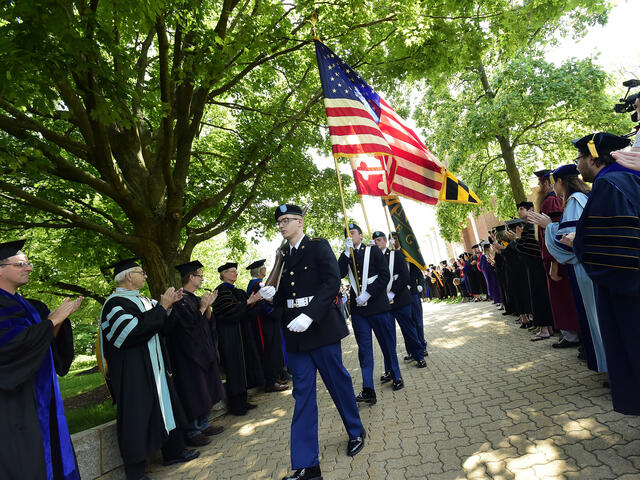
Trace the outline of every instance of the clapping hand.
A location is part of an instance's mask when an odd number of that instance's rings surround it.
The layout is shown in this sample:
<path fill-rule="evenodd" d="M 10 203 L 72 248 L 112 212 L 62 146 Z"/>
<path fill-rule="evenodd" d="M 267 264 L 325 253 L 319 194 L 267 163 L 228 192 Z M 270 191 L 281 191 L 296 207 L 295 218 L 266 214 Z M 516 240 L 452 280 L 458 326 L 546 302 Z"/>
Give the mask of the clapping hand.
<path fill-rule="evenodd" d="M 619 164 L 625 167 L 633 170 L 640 171 L 640 151 L 617 151 L 611 152 L 611 156 L 614 157 Z"/>
<path fill-rule="evenodd" d="M 542 227 L 545 228 L 552 222 L 550 217 L 543 213 L 529 212 L 527 215 L 527 220 L 531 223 L 533 223 Z"/>
<path fill-rule="evenodd" d="M 213 303 L 214 302 L 218 295 L 218 291 L 214 289 L 214 292 L 209 292 L 203 295 L 200 301 L 200 310 L 202 311 L 206 311 Z"/>
<path fill-rule="evenodd" d="M 563 234 L 559 242 L 569 247 L 573 247 L 573 243 L 575 236 L 575 232 L 572 232 L 568 234 Z"/>
<path fill-rule="evenodd" d="M 65 298 L 60 306 L 49 314 L 48 319 L 52 322 L 54 326 L 58 326 L 66 319 L 75 312 L 77 311 L 84 298 L 85 297 L 80 296 L 75 300 L 70 300 L 68 296 Z"/>
<path fill-rule="evenodd" d="M 181 288 L 177 290 L 173 287 L 169 287 L 160 297 L 160 303 L 165 310 L 171 308 L 174 303 L 182 299 L 183 293 L 183 289 Z"/>
<path fill-rule="evenodd" d="M 251 305 L 263 299 L 259 291 L 251 294 L 247 301 L 247 305 Z"/>

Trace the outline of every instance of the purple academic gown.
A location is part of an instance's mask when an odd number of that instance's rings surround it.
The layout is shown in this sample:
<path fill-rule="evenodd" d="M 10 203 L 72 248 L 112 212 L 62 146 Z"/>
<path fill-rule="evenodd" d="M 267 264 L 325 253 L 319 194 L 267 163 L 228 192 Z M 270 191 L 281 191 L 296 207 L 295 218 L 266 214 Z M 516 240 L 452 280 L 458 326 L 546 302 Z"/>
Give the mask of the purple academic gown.
<path fill-rule="evenodd" d="M 502 303 L 503 301 L 499 286 L 494 268 L 491 266 L 486 257 L 483 253 L 479 259 L 478 263 L 479 267 L 482 272 L 484 276 L 486 281 L 489 298 L 493 299 L 493 303 Z"/>

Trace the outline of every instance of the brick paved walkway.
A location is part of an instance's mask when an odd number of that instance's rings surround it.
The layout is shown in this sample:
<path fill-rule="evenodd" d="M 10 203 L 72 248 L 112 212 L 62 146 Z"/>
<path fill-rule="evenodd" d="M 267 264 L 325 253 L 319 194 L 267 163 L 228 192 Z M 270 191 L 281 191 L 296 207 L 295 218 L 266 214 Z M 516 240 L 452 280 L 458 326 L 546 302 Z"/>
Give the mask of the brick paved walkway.
<path fill-rule="evenodd" d="M 428 369 L 421 369 L 401 364 L 406 388 L 394 394 L 388 385 L 378 388 L 378 405 L 361 407 L 361 416 L 369 434 L 366 448 L 353 459 L 345 455 L 347 438 L 340 419 L 323 384 L 319 380 L 320 444 L 323 479 L 482 479 L 640 479 L 640 418 L 624 416 L 613 412 L 608 391 L 600 385 L 607 376 L 591 372 L 576 358 L 576 349 L 555 350 L 550 347 L 553 340 L 530 342 L 528 332 L 518 329 L 513 317 L 504 317 L 491 305 L 484 302 L 450 305 L 425 303 L 425 333 L 429 346 Z M 260 406 L 246 417 L 225 416 L 215 421 L 225 426 L 226 431 L 201 450 L 201 459 L 182 466 L 167 468 L 152 466 L 148 475 L 155 479 L 279 479 L 289 472 L 289 430 L 294 401 L 290 392 L 261 394 L 252 399 Z M 353 378 L 357 393 L 362 385 L 354 337 L 350 335 L 343 343 L 343 359 Z M 376 378 L 381 372 L 381 352 L 376 350 Z M 400 331 L 398 355 L 404 355 Z"/>

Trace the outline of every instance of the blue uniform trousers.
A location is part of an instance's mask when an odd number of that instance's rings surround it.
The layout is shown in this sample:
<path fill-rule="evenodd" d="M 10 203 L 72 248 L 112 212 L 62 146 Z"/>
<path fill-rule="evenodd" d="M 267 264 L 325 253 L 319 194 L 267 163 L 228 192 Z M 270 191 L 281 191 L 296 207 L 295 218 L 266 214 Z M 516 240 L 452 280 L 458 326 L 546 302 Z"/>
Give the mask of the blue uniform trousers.
<path fill-rule="evenodd" d="M 424 348 L 419 338 L 420 333 L 417 326 L 414 321 L 412 315 L 412 304 L 408 304 L 400 308 L 396 309 L 391 312 L 400 327 L 405 343 L 405 347 L 408 354 L 411 355 L 414 360 L 421 361 L 424 359 Z M 385 371 L 390 371 L 389 369 L 390 365 L 387 364 L 385 358 Z"/>
<path fill-rule="evenodd" d="M 384 357 L 384 361 L 385 365 L 389 365 L 389 370 L 392 374 L 393 380 L 399 380 L 401 376 L 396 349 L 396 337 L 395 322 L 393 317 L 389 311 L 383 313 L 366 316 L 356 314 L 352 314 L 352 325 L 358 346 L 358 354 L 362 375 L 364 388 L 369 388 L 374 390 L 373 375 L 374 369 L 374 363 L 372 339 L 372 330 L 375 335 Z"/>
<path fill-rule="evenodd" d="M 291 428 L 291 461 L 293 470 L 315 466 L 319 465 L 318 426 L 318 412 L 316 394 L 316 372 L 319 372 L 322 379 L 329 392 L 345 426 L 350 440 L 358 437 L 364 429 L 358 411 L 351 377 L 342 362 L 341 344 L 337 343 L 324 346 L 307 352 L 297 353 L 288 352 L 289 368 L 293 377 L 293 396 L 295 400 L 295 405 Z"/>
<path fill-rule="evenodd" d="M 422 301 L 421 300 L 419 292 L 418 294 L 412 294 L 411 311 L 411 317 L 414 324 L 418 333 L 418 338 L 424 350 L 428 349 L 427 348 L 427 343 L 424 336 L 423 313 Z"/>

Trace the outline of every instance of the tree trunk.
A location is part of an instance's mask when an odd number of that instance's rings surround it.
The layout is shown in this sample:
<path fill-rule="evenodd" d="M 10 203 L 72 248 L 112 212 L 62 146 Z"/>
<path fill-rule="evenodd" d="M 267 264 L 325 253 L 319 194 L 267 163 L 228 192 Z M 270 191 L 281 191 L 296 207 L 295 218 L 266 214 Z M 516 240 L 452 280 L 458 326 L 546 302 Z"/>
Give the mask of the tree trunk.
<path fill-rule="evenodd" d="M 514 199 L 516 203 L 522 202 L 527 200 L 519 172 L 515 161 L 514 150 L 508 138 L 500 135 L 496 137 L 500 145 L 502 157 L 504 161 L 507 174 L 509 178 Z"/>

